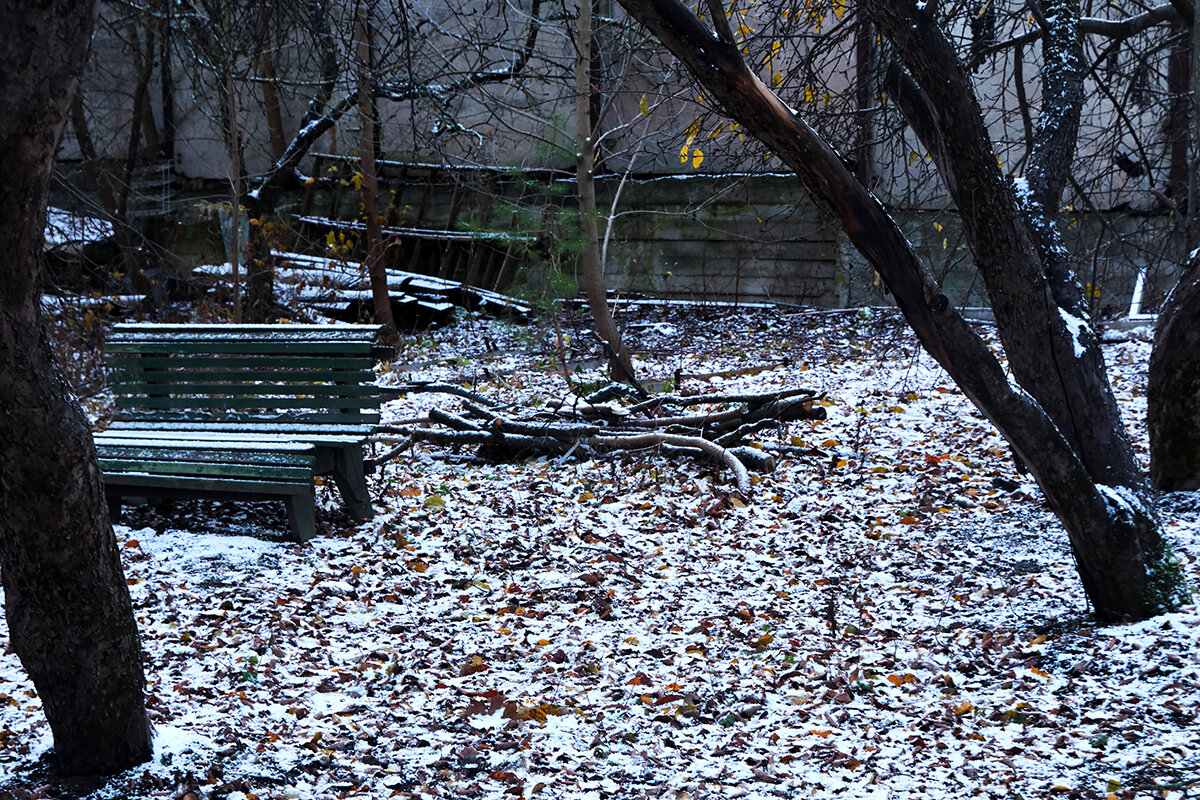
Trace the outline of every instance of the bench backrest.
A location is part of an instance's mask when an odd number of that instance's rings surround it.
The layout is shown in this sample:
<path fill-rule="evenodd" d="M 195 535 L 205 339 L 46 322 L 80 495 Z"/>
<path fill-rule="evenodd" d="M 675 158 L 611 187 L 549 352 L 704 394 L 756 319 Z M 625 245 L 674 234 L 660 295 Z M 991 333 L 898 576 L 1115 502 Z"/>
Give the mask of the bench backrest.
<path fill-rule="evenodd" d="M 382 327 L 367 325 L 258 325 L 116 324 L 105 345 L 110 387 L 114 391 L 118 421 L 198 425 L 215 424 L 246 431 L 309 430 L 367 430 L 379 422 L 379 397 L 373 369 L 380 354 L 378 342 Z"/>

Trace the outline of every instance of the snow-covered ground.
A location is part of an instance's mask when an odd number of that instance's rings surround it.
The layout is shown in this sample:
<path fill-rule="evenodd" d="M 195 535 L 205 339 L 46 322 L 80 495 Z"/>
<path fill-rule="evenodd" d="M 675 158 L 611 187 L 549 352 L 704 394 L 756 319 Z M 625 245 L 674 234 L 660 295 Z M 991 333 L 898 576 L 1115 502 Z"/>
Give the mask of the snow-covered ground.
<path fill-rule="evenodd" d="M 373 476 L 377 518 L 356 528 L 339 512 L 334 490 L 321 489 L 323 535 L 303 546 L 284 541 L 281 511 L 206 503 L 140 513 L 118 529 L 146 652 L 149 706 L 158 735 L 154 761 L 73 796 L 252 798 L 737 798 L 1195 797 L 1200 794 L 1200 617 L 1196 607 L 1131 626 L 1099 626 L 1091 622 L 1064 535 L 1030 481 L 1014 472 L 1007 448 L 889 312 L 639 311 L 631 332 L 642 376 L 652 381 L 790 360 L 753 377 L 686 381 L 683 390 L 721 392 L 807 387 L 827 392 L 828 421 L 795 423 L 760 440 L 789 448 L 773 474 L 755 477 L 749 505 L 728 498 L 729 477 L 705 465 L 645 452 L 586 462 L 469 463 L 440 447 L 419 448 Z M 412 338 L 384 381 L 451 380 L 498 399 L 534 404 L 564 393 L 548 332 L 470 317 Z M 44 716 L 0 625 L 0 797 L 59 796 L 40 762 L 50 744 Z M 1144 452 L 1144 379 L 1150 344 L 1135 334 L 1105 351 L 1133 435 Z M 1163 518 L 1193 582 L 1200 557 L 1200 495 L 1164 497 Z M 387 404 L 389 419 L 411 418 L 435 403 L 456 411 L 454 398 L 421 394 Z"/>

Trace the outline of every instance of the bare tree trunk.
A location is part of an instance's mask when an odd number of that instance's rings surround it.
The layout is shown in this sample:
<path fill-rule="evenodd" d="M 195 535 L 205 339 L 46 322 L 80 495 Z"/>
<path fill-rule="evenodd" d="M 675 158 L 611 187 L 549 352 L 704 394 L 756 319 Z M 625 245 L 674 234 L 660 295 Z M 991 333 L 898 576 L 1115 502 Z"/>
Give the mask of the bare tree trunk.
<path fill-rule="evenodd" d="M 359 150 L 363 178 L 361 195 L 363 200 L 367 240 L 365 259 L 371 289 L 375 321 L 388 328 L 387 341 L 394 346 L 398 342 L 383 254 L 382 224 L 379 202 L 379 190 L 375 156 L 377 119 L 372 88 L 372 74 L 373 50 L 371 41 L 370 8 L 362 2 L 355 2 L 355 33 L 360 127 Z"/>
<path fill-rule="evenodd" d="M 108 177 L 100 171 L 98 156 L 85 111 L 82 93 L 78 90 L 72 100 L 71 109 L 71 126 L 84 163 L 84 167 L 92 181 L 96 184 L 98 197 L 105 212 L 116 220 L 117 202 Z"/>
<path fill-rule="evenodd" d="M 272 156 L 276 161 L 283 157 L 286 147 L 281 108 L 278 92 L 276 88 L 277 77 L 274 59 L 269 49 L 265 49 L 261 56 L 261 65 L 260 72 L 265 114 L 268 125 Z"/>
<path fill-rule="evenodd" d="M 873 24 L 865 16 L 859 19 L 855 31 L 855 99 L 856 103 L 855 172 L 860 182 L 869 188 L 874 184 L 874 107 L 878 95 L 876 69 L 878 55 L 877 36 Z"/>
<path fill-rule="evenodd" d="M 230 162 L 230 237 L 229 256 L 231 268 L 232 300 L 232 319 L 234 323 L 242 323 L 243 313 L 240 266 L 241 252 L 240 239 L 241 209 L 241 141 L 238 120 L 239 110 L 230 54 L 226 54 L 224 85 L 226 96 L 227 131 L 226 141 Z M 231 10 L 228 6 L 225 10 L 225 24 L 227 32 L 232 26 Z"/>
<path fill-rule="evenodd" d="M 613 319 L 608 302 L 601 251 L 594 179 L 595 159 L 595 133 L 592 117 L 592 0 L 578 0 L 575 71 L 575 108 L 577 139 L 577 182 L 580 219 L 580 231 L 584 244 L 578 258 L 587 300 L 597 333 L 606 347 L 612 377 L 617 380 L 636 382 L 631 359 Z"/>
<path fill-rule="evenodd" d="M 996 165 L 974 96 L 956 60 L 945 64 L 940 42 L 927 40 L 932 19 L 908 20 L 893 4 L 867 3 L 875 22 L 901 52 L 917 46 L 937 74 L 939 95 L 930 94 L 942 115 L 945 148 L 959 185 L 970 186 L 973 205 L 963 216 L 983 272 L 991 277 L 988 289 L 1002 324 L 1024 326 L 1029 332 L 1007 330 L 1003 339 L 1015 372 L 1023 366 L 1049 398 L 1012 386 L 997 359 L 951 305 L 882 205 L 849 171 L 838 154 L 760 81 L 744 62 L 717 0 L 710 0 L 716 34 L 677 0 L 621 0 L 622 5 L 678 56 L 726 111 L 798 173 L 810 193 L 825 203 L 888 286 L 922 344 L 1009 441 L 1028 466 L 1069 535 L 1085 591 L 1102 619 L 1143 618 L 1180 605 L 1188 595 L 1176 561 L 1162 537 L 1157 520 L 1139 492 L 1144 482 L 1126 450 L 1093 459 L 1074 447 L 1079 430 L 1061 427 L 1045 408 L 1064 407 L 1056 392 L 1104 410 L 1106 402 L 1085 396 L 1094 376 L 1079 376 L 1096 363 L 1083 359 L 1057 373 L 1057 384 L 1047 373 L 1045 347 L 1074 359 L 1075 347 L 1095 347 L 1095 341 L 1059 311 L 1032 239 Z M 1118 415 L 1102 415 L 1098 420 L 1074 421 L 1114 442 L 1125 437 Z M 984 164 L 976 160 L 976 152 L 987 153 Z M 913 2 L 904 7 L 924 15 Z M 1081 448 L 1091 454 L 1094 441 Z"/>
<path fill-rule="evenodd" d="M 41 251 L 49 183 L 54 158 L 86 54 L 95 12 L 94 0 L 61 0 L 40 4 L 0 0 L 0 108 L 0 151 L 8 155 L 0 162 L 0 275 L 0 469 L 0 567 L 12 644 L 38 691 L 54 737 L 56 754 L 62 769 L 71 774 L 112 774 L 151 757 L 151 737 L 143 699 L 144 681 L 137 630 L 112 528 L 107 516 L 98 466 L 87 423 L 55 364 L 42 328 L 40 311 Z"/>
<path fill-rule="evenodd" d="M 1171 36 L 1176 40 L 1172 46 L 1167 60 L 1167 88 L 1169 95 L 1168 106 L 1163 128 L 1168 144 L 1167 186 L 1170 197 L 1177 209 L 1184 210 L 1187 203 L 1189 167 L 1188 163 L 1192 105 L 1190 95 L 1192 58 L 1191 53 L 1191 34 L 1186 25 L 1176 23 L 1171 25 Z M 1185 236 L 1189 213 L 1179 215 L 1183 224 Z M 1188 243 L 1189 250 L 1195 244 Z"/>

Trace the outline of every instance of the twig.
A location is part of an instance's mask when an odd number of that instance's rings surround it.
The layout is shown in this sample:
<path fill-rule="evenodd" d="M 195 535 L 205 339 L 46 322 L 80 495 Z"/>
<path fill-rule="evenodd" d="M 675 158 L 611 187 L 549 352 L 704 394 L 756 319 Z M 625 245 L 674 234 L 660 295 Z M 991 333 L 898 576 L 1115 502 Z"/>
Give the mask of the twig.
<path fill-rule="evenodd" d="M 634 449 L 652 447 L 664 444 L 700 450 L 724 463 L 733 472 L 738 489 L 746 500 L 750 497 L 750 478 L 745 466 L 725 448 L 701 437 L 662 433 L 648 433 L 629 436 L 593 436 L 586 440 L 587 444 L 599 451 L 610 449 Z"/>
<path fill-rule="evenodd" d="M 364 460 L 364 469 L 369 473 L 374 472 L 378 467 L 400 455 L 414 444 L 414 438 L 408 437 L 382 455 Z"/>

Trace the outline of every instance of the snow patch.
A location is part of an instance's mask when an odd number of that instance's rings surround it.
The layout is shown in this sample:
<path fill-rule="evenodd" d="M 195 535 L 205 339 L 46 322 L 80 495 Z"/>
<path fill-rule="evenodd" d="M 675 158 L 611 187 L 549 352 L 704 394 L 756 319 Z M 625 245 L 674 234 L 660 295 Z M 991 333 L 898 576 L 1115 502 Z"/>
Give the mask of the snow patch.
<path fill-rule="evenodd" d="M 1058 310 L 1068 329 L 1071 334 L 1076 358 L 1081 358 L 1086 354 L 1087 348 L 1086 342 L 1091 336 L 1091 329 L 1088 323 L 1060 307 Z"/>

